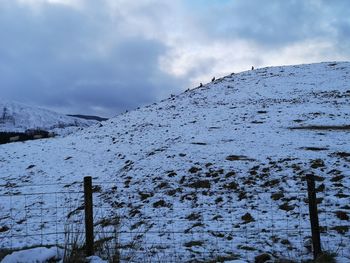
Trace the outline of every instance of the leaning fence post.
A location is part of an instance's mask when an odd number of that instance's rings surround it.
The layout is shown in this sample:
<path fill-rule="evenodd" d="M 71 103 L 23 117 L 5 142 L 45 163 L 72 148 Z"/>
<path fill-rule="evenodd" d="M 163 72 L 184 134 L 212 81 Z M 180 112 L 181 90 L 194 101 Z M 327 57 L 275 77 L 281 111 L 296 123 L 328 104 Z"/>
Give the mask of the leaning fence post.
<path fill-rule="evenodd" d="M 85 218 L 85 226 L 86 248 L 86 255 L 91 257 L 94 253 L 93 245 L 94 241 L 93 228 L 93 203 L 92 192 L 93 194 L 92 187 L 92 177 L 90 176 L 86 176 L 88 177 L 84 177 L 84 196 Z"/>
<path fill-rule="evenodd" d="M 318 214 L 317 203 L 315 185 L 315 178 L 313 174 L 310 174 L 306 176 L 307 181 L 308 193 L 308 198 L 310 222 L 311 226 L 312 237 L 313 251 L 314 259 L 316 260 L 319 255 L 321 255 L 322 251 L 321 249 L 320 232 Z"/>

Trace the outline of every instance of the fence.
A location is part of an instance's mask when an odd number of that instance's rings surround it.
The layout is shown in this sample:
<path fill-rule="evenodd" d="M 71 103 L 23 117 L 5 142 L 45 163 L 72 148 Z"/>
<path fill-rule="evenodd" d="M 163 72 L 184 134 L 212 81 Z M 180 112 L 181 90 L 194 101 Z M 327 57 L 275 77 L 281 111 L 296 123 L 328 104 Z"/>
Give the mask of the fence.
<path fill-rule="evenodd" d="M 94 247 L 97 254 L 111 259 L 113 254 L 119 260 L 125 262 L 215 262 L 239 258 L 251 261 L 257 256 L 266 253 L 282 258 L 296 260 L 311 258 L 313 240 L 317 252 L 317 245 L 311 235 L 309 211 L 315 209 L 308 206 L 308 191 L 304 189 L 297 191 L 286 191 L 278 190 L 270 191 L 236 192 L 234 185 L 223 189 L 210 190 L 203 185 L 188 190 L 174 189 L 163 186 L 153 190 L 140 187 L 137 189 L 128 187 L 124 182 L 93 182 L 93 205 Z M 14 249 L 26 246 L 46 245 L 71 246 L 77 243 L 85 244 L 84 203 L 84 194 L 82 181 L 69 184 L 15 185 L 6 185 L 7 192 L 0 195 L 0 248 Z M 323 250 L 334 252 L 341 256 L 350 257 L 349 219 L 346 212 L 349 208 L 346 200 L 325 189 L 318 189 L 317 198 L 320 227 L 313 225 L 313 232 L 320 232 Z"/>

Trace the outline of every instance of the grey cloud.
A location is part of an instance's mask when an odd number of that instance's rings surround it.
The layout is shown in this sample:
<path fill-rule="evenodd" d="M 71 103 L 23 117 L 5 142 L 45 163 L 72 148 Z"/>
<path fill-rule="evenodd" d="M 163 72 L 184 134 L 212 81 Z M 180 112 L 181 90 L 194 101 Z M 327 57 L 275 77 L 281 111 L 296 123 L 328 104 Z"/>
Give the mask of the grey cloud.
<path fill-rule="evenodd" d="M 0 7 L 0 79 L 1 97 L 10 100 L 15 100 L 32 104 L 63 109 L 67 112 L 108 115 L 110 116 L 127 109 L 131 109 L 157 100 L 161 91 L 167 82 L 168 92 L 177 92 L 184 88 L 185 80 L 176 79 L 158 69 L 158 58 L 166 52 L 166 47 L 161 41 L 146 39 L 142 37 L 132 37 L 120 30 L 114 20 L 109 20 L 108 10 L 100 5 L 99 11 L 74 9 L 60 5 L 45 5 L 43 10 L 38 13 L 33 12 L 27 8 L 18 6 L 14 1 L 6 1 L 4 6 Z M 104 109 L 100 112 L 96 112 L 96 108 Z M 160 79 L 156 84 L 153 79 Z M 87 8 L 93 8 L 87 4 Z"/>
<path fill-rule="evenodd" d="M 259 52 L 275 50 L 306 40 L 326 40 L 331 47 L 325 57 L 331 57 L 333 53 L 345 58 L 350 57 L 350 20 L 347 13 L 350 8 L 350 2 L 346 0 L 292 0 L 288 1 L 276 0 L 225 0 L 161 1 L 156 0 L 138 1 L 121 1 L 120 9 L 111 14 L 110 3 L 116 3 L 111 0 L 85 0 L 82 8 L 74 8 L 57 4 L 42 4 L 40 10 L 33 10 L 27 6 L 18 4 L 17 0 L 0 0 L 0 99 L 14 100 L 35 105 L 51 107 L 65 112 L 110 115 L 155 101 L 166 94 L 175 93 L 189 87 L 189 80 L 208 74 L 218 62 L 219 58 L 199 54 L 194 63 L 180 78 L 164 73 L 158 64 L 160 58 L 176 49 L 176 41 L 181 45 L 193 46 L 205 49 L 213 43 L 229 43 L 235 40 L 247 40 L 256 44 Z M 248 54 L 241 54 L 256 66 L 267 62 L 260 56 Z M 167 46 L 169 38 L 175 42 Z"/>
<path fill-rule="evenodd" d="M 349 22 L 347 13 L 350 8 L 350 2 L 342 0 L 329 1 L 323 0 L 314 0 L 310 1 L 298 0 L 285 1 L 275 0 L 264 1 L 258 0 L 242 1 L 235 1 L 225 1 L 225 4 L 216 4 L 208 5 L 208 8 L 203 7 L 197 10 L 196 15 L 200 24 L 206 26 L 202 27 L 204 36 L 213 38 L 224 39 L 245 39 L 270 48 L 280 47 L 303 40 L 312 39 L 329 39 L 339 37 L 342 39 L 350 37 L 345 33 L 349 28 Z"/>

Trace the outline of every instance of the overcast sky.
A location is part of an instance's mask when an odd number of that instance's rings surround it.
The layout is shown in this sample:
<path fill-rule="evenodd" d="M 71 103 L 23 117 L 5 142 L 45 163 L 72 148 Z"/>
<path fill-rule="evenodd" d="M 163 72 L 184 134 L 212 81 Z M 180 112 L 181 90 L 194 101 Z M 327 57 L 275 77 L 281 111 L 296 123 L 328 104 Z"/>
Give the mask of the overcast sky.
<path fill-rule="evenodd" d="M 64 113 L 93 114 L 110 117 L 124 111 L 157 101 L 168 96 L 210 81 L 213 76 L 219 77 L 234 72 L 248 70 L 252 65 L 258 67 L 340 60 L 350 60 L 350 1 L 344 0 L 139 0 L 0 0 L 0 100 L 13 101 L 45 107 Z"/>

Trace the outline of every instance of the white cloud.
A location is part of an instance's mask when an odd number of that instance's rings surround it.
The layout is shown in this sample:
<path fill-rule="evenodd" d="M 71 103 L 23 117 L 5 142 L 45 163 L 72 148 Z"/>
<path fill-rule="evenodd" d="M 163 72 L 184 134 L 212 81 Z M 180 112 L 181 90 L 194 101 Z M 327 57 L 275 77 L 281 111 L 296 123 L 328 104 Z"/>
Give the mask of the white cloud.
<path fill-rule="evenodd" d="M 254 63 L 258 62 L 258 47 L 251 43 L 242 40 L 232 41 L 214 41 L 212 42 L 202 43 L 202 44 L 187 42 L 181 46 L 176 45 L 172 46 L 169 52 L 161 58 L 160 62 L 163 70 L 176 76 L 187 76 L 193 79 L 194 82 L 204 78 L 208 80 L 211 75 L 216 74 L 223 74 L 235 71 L 247 69 Z M 198 76 L 188 76 L 189 72 L 196 72 L 196 68 L 203 69 L 197 72 Z M 203 63 L 205 67 L 202 67 Z"/>
<path fill-rule="evenodd" d="M 84 1 L 85 0 L 18 0 L 16 1 L 20 4 L 29 6 L 35 9 L 36 10 L 40 9 L 42 6 L 43 5 L 47 4 L 58 5 L 62 5 L 76 8 L 80 8 L 83 5 Z"/>
<path fill-rule="evenodd" d="M 273 66 L 284 65 L 290 65 L 297 64 L 318 62 L 325 61 L 344 60 L 344 55 L 338 53 L 337 49 L 333 42 L 322 39 L 312 39 L 303 41 L 287 46 L 275 51 L 266 52 L 263 58 L 264 64 Z"/>
<path fill-rule="evenodd" d="M 219 40 L 200 44 L 187 41 L 186 44 L 172 46 L 168 53 L 160 59 L 160 65 L 162 69 L 169 74 L 179 77 L 186 77 L 190 80 L 192 87 L 197 85 L 201 82 L 209 82 L 212 76 L 220 77 L 234 72 L 238 72 L 248 70 L 253 66 L 258 67 L 288 65 L 325 61 L 344 60 L 344 55 L 339 52 L 332 41 L 327 41 L 323 39 L 314 39 L 297 42 L 280 48 L 271 49 L 260 45 L 251 41 L 238 40 L 234 41 L 221 41 Z"/>

